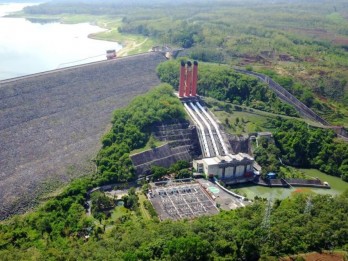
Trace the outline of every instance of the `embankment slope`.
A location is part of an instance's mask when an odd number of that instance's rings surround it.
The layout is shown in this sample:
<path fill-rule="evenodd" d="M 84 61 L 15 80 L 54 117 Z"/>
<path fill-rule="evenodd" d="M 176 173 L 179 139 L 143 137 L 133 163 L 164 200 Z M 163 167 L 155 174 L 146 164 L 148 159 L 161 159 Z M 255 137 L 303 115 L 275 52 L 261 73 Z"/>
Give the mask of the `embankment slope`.
<path fill-rule="evenodd" d="M 91 159 L 99 149 L 100 139 L 111 119 L 112 111 L 127 104 L 134 97 L 161 83 L 155 73 L 156 66 L 165 59 L 161 53 L 148 53 L 130 57 L 73 67 L 0 82 L 0 213 L 0 220 L 12 214 L 23 212 L 35 204 L 42 192 L 67 182 L 73 178 L 86 173 L 87 169 L 92 167 Z"/>

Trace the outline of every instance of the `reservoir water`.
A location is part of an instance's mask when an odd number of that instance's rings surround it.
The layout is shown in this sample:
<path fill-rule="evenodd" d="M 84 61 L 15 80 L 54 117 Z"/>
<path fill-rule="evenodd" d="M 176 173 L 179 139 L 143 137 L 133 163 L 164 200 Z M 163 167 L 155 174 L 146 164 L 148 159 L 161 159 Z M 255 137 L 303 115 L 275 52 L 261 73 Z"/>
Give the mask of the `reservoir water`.
<path fill-rule="evenodd" d="M 75 24 L 47 23 L 43 24 L 37 23 L 33 23 L 23 18 L 12 18 L 4 17 L 6 14 L 20 10 L 30 4 L 0 4 L 0 80 L 70 66 L 96 61 L 105 60 L 105 56 L 106 50 L 111 49 L 119 50 L 123 47 L 115 42 L 111 42 L 95 40 L 88 38 L 89 34 L 103 31 L 104 29 L 87 23 Z"/>
<path fill-rule="evenodd" d="M 256 196 L 264 198 L 283 199 L 292 195 L 299 193 L 322 194 L 338 195 L 348 189 L 348 183 L 337 177 L 331 176 L 314 169 L 299 169 L 309 177 L 319 178 L 322 181 L 327 181 L 330 185 L 331 189 L 312 188 L 306 187 L 279 188 L 272 188 L 254 185 L 250 184 L 248 185 L 242 184 L 236 187 L 233 187 L 232 191 L 233 191 L 246 196 L 250 199 L 252 199 Z"/>

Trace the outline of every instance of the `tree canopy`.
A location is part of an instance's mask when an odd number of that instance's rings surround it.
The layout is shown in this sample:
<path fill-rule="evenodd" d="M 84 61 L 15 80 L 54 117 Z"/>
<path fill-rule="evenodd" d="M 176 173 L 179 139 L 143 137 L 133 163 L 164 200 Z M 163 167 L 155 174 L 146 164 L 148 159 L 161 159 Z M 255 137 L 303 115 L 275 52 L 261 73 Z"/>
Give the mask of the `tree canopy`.
<path fill-rule="evenodd" d="M 112 121 L 112 127 L 110 131 L 103 136 L 102 141 L 103 146 L 98 155 L 96 161 L 98 168 L 98 172 L 100 176 L 100 184 L 132 180 L 134 173 L 133 165 L 129 157 L 129 152 L 135 149 L 143 147 L 151 137 L 150 128 L 151 125 L 159 122 L 174 119 L 181 119 L 185 117 L 185 113 L 179 100 L 173 94 L 172 88 L 168 84 L 163 84 L 144 95 L 135 98 L 126 108 L 115 111 Z"/>
<path fill-rule="evenodd" d="M 208 64 L 200 63 L 199 66 L 198 92 L 200 95 L 209 96 L 220 100 L 242 105 L 246 105 L 253 108 L 290 116 L 299 116 L 295 109 L 279 100 L 275 94 L 264 84 L 256 79 L 236 72 L 227 66 L 214 64 Z M 180 60 L 173 61 L 167 61 L 158 65 L 157 72 L 162 81 L 171 84 L 174 88 L 178 88 L 179 82 L 178 83 L 179 76 Z"/>

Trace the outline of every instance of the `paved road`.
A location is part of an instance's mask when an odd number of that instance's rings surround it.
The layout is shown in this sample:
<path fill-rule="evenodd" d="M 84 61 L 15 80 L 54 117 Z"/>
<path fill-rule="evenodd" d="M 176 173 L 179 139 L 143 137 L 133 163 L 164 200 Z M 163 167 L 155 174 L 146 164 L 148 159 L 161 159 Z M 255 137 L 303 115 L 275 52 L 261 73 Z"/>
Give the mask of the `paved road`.
<path fill-rule="evenodd" d="M 240 207 L 244 207 L 245 205 L 250 203 L 248 201 L 244 201 L 233 196 L 229 194 L 221 189 L 215 184 L 212 182 L 208 180 L 202 179 L 197 179 L 198 182 L 212 194 L 215 198 L 215 202 L 218 203 L 223 210 L 228 210 L 235 209 Z"/>

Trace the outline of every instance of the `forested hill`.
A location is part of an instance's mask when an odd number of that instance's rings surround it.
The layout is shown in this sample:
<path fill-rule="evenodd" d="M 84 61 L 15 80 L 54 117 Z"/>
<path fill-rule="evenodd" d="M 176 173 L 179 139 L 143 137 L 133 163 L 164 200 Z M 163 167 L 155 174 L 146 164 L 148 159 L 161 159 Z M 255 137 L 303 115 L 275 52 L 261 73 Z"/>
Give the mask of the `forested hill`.
<path fill-rule="evenodd" d="M 253 108 L 284 115 L 293 116 L 298 117 L 298 113 L 294 108 L 287 104 L 282 102 L 266 85 L 254 78 L 236 72 L 227 66 L 221 66 L 217 64 L 206 63 L 200 63 L 199 68 L 198 93 L 200 95 L 212 97 L 219 100 L 241 105 L 245 105 Z M 174 88 L 178 86 L 180 60 L 173 60 L 161 63 L 157 68 L 157 72 L 161 80 L 162 81 L 171 84 Z"/>
<path fill-rule="evenodd" d="M 73 223 L 77 218 L 82 220 L 84 215 L 79 204 L 73 203 L 66 212 L 61 208 L 53 209 L 48 206 L 35 213 L 12 220 L 5 224 L 0 225 L 0 254 L 2 260 L 28 260 L 28 256 L 33 260 L 184 260 L 279 260 L 279 257 L 311 251 L 321 251 L 325 249 L 347 249 L 348 223 L 346 218 L 348 214 L 348 192 L 340 196 L 333 198 L 329 196 L 318 195 L 311 198 L 301 195 L 281 201 L 276 201 L 272 207 L 267 208 L 267 203 L 259 200 L 249 206 L 228 212 L 223 212 L 215 216 L 198 218 L 194 220 L 156 222 L 143 219 L 141 216 L 135 216 L 130 213 L 125 218 L 117 220 L 113 225 L 107 224 L 108 229 L 104 232 L 102 226 L 96 222 L 91 235 L 87 241 L 79 237 L 72 229 L 81 229 L 85 222 Z M 53 220 L 67 218 L 63 224 L 56 224 Z M 61 200 L 66 201 L 73 197 L 65 195 Z M 57 229 L 61 230 L 60 234 L 56 234 Z M 89 224 L 94 224 L 91 219 Z"/>
<path fill-rule="evenodd" d="M 332 124 L 348 126 L 348 12 L 348 7 L 345 0 L 297 1 L 223 1 L 152 1 L 144 2 L 138 1 L 108 1 L 99 6 L 99 1 L 72 2 L 56 2 L 24 8 L 27 16 L 44 15 L 79 15 L 87 15 L 91 21 L 106 20 L 103 24 L 110 30 L 102 36 L 117 41 L 118 33 L 125 34 L 135 34 L 150 38 L 157 43 L 186 48 L 185 54 L 191 58 L 204 61 L 224 63 L 241 66 L 248 66 L 258 71 L 267 71 L 276 77 L 291 85 L 289 89 L 299 99 L 309 101 L 310 107 Z"/>
<path fill-rule="evenodd" d="M 281 172 L 280 166 L 283 164 L 296 167 L 307 168 L 315 168 L 330 175 L 341 177 L 342 180 L 348 182 L 348 143 L 335 138 L 334 131 L 314 127 L 310 127 L 306 123 L 292 120 L 286 120 L 278 118 L 278 119 L 269 120 L 269 125 L 274 128 L 274 136 L 276 149 L 273 144 L 265 142 L 255 150 L 255 159 L 263 168 L 264 174 L 270 171 Z"/>
<path fill-rule="evenodd" d="M 129 157 L 129 152 L 135 149 L 144 147 L 150 138 L 150 128 L 153 124 L 168 120 L 178 119 L 179 120 L 185 118 L 185 113 L 181 103 L 173 94 L 173 90 L 168 84 L 164 84 L 159 87 L 151 91 L 146 95 L 135 98 L 127 108 L 115 111 L 112 122 L 113 125 L 110 131 L 103 136 L 102 141 L 103 146 L 98 154 L 96 162 L 98 169 L 98 180 L 99 185 L 108 183 L 119 182 L 125 182 L 134 179 L 134 171 L 132 163 Z"/>
<path fill-rule="evenodd" d="M 336 140 L 333 131 L 319 128 L 309 127 L 306 123 L 293 120 L 285 120 L 279 119 L 270 120 L 269 124 L 274 130 L 274 137 L 279 151 L 272 153 L 270 148 L 258 148 L 256 160 L 260 163 L 265 170 L 264 175 L 269 171 L 280 172 L 280 165 L 279 158 L 281 158 L 285 164 L 292 166 L 306 168 L 312 167 L 320 170 L 328 174 L 340 177 L 345 181 L 348 181 L 348 145 L 345 141 Z M 198 92 L 200 95 L 209 96 L 219 100 L 239 105 L 247 106 L 252 108 L 284 115 L 293 116 L 298 116 L 297 112 L 289 105 L 279 100 L 273 92 L 265 85 L 253 77 L 249 77 L 237 73 L 232 69 L 227 66 L 208 63 L 199 63 L 199 70 Z M 157 68 L 157 72 L 161 80 L 174 86 L 178 86 L 179 73 L 177 68 L 181 65 L 179 60 L 162 62 Z"/>
<path fill-rule="evenodd" d="M 179 118 L 184 116 L 181 103 L 173 94 L 168 84 L 151 91 L 147 94 L 137 98 L 128 106 L 114 113 L 112 130 L 103 138 L 103 147 L 98 158 L 99 171 L 91 177 L 75 180 L 60 194 L 51 198 L 36 211 L 10 219 L 0 223 L 0 260 L 176 260 L 276 260 L 280 257 L 298 253 L 336 249 L 348 250 L 347 240 L 348 236 L 348 191 L 338 196 L 314 195 L 299 194 L 285 200 L 276 200 L 270 204 L 261 199 L 255 198 L 255 202 L 246 207 L 227 212 L 223 211 L 215 216 L 198 218 L 194 220 L 168 221 L 161 222 L 144 213 L 147 204 L 140 201 L 141 194 L 134 194 L 134 189 L 129 191 L 127 197 L 132 199 L 135 204 L 133 208 L 117 206 L 114 214 L 109 217 L 105 215 L 90 215 L 86 209 L 87 191 L 98 185 L 131 177 L 123 174 L 129 173 L 128 154 L 130 149 L 142 146 L 148 136 L 148 124 L 172 117 Z"/>

